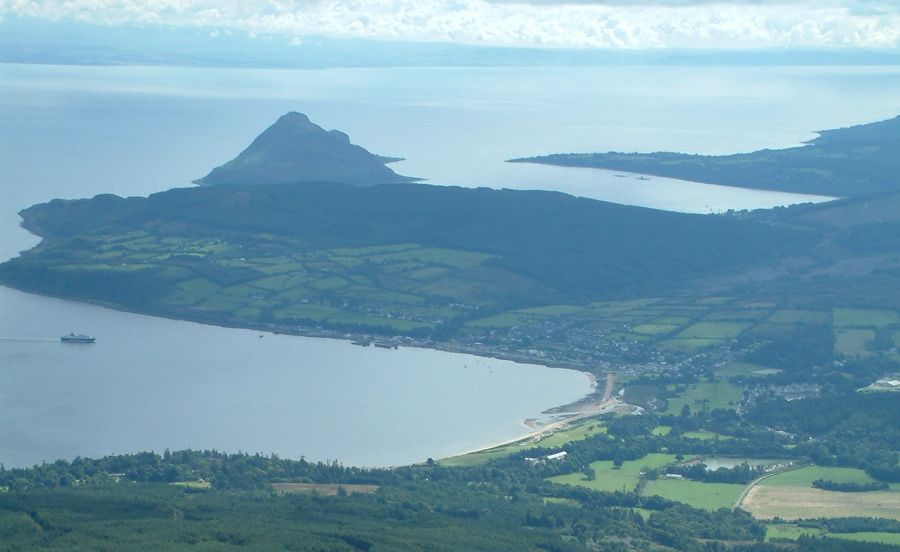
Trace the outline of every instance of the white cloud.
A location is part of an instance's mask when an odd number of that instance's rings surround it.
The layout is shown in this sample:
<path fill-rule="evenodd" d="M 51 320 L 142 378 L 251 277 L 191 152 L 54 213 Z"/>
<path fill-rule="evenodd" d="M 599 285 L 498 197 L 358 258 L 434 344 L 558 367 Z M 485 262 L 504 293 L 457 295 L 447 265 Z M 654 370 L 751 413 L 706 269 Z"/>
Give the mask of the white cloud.
<path fill-rule="evenodd" d="M 900 47 L 900 3 L 871 0 L 827 0 L 816 2 L 797 0 L 748 0 L 728 3 L 710 0 L 567 1 L 547 0 L 516 1 L 496 0 L 275 0 L 251 2 L 234 0 L 41 0 L 0 0 L 0 16 L 21 15 L 54 19 L 71 19 L 105 24 L 138 23 L 202 26 L 246 31 L 255 34 L 281 33 L 293 36 L 316 35 L 419 41 L 445 41 L 466 43 L 529 46 L 635 48 L 684 47 L 715 48 L 766 47 Z"/>

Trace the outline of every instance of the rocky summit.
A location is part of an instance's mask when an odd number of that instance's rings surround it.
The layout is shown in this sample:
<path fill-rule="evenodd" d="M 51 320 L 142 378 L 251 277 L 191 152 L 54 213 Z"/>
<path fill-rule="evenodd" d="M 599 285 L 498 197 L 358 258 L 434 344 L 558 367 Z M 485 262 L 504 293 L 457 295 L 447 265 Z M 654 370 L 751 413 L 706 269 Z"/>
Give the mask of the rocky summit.
<path fill-rule="evenodd" d="M 385 165 L 398 159 L 375 155 L 360 146 L 351 143 L 348 134 L 335 130 L 327 131 L 309 120 L 305 114 L 291 111 L 281 117 L 261 134 L 242 152 L 234 159 L 214 169 L 206 176 L 193 182 L 203 185 L 234 185 L 279 184 L 314 182 L 336 182 L 360 185 L 369 185 L 398 182 L 408 182 L 416 179 L 399 175 Z"/>

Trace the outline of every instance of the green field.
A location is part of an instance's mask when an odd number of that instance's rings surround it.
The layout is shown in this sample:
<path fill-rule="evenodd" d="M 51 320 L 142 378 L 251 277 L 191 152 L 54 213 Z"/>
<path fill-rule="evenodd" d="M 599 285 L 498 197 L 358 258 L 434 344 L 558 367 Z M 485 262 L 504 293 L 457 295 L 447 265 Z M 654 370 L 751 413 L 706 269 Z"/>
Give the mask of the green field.
<path fill-rule="evenodd" d="M 719 434 L 705 430 L 699 430 L 697 431 L 687 431 L 682 434 L 685 438 L 697 439 L 702 440 L 712 440 L 717 438 L 722 439 L 733 439 L 733 437 Z"/>
<path fill-rule="evenodd" d="M 534 320 L 535 316 L 522 313 L 514 312 L 509 312 L 475 320 L 468 323 L 467 326 L 482 328 L 507 328 L 526 324 Z"/>
<path fill-rule="evenodd" d="M 550 316 L 552 317 L 576 313 L 579 313 L 585 309 L 579 306 L 567 305 L 550 305 L 546 306 L 519 310 L 514 312 L 526 314 L 530 314 L 542 316 Z"/>
<path fill-rule="evenodd" d="M 856 483 L 860 484 L 873 483 L 873 479 L 861 469 L 841 467 L 809 466 L 803 468 L 789 471 L 766 478 L 763 483 L 768 486 L 798 486 L 811 487 L 814 480 L 821 479 L 829 480 L 839 483 Z M 893 489 L 900 491 L 900 484 L 892 484 Z"/>
<path fill-rule="evenodd" d="M 676 330 L 679 327 L 676 325 L 654 324 L 640 324 L 633 327 L 632 331 L 639 334 L 654 335 L 659 335 L 668 334 Z"/>
<path fill-rule="evenodd" d="M 818 478 L 843 483 L 867 483 L 873 480 L 860 469 L 847 468 L 811 466 L 774 475 L 764 479 L 750 490 L 742 502 L 741 507 L 749 511 L 759 519 L 771 519 L 777 517 L 787 520 L 826 517 L 879 517 L 900 520 L 900 485 L 893 483 L 888 491 L 862 492 L 835 492 L 812 488 L 812 482 Z"/>
<path fill-rule="evenodd" d="M 713 311 L 704 317 L 704 321 L 741 321 L 752 322 L 765 317 L 769 314 L 768 311 L 759 309 L 738 309 L 736 310 L 721 310 Z"/>
<path fill-rule="evenodd" d="M 262 234 L 255 236 L 253 248 L 220 239 L 199 239 L 168 234 L 152 235 L 132 232 L 118 235 L 94 235 L 95 247 L 84 252 L 72 269 L 94 272 L 146 269 L 154 272 L 159 301 L 168 307 L 206 318 L 213 317 L 223 320 L 356 326 L 365 331 L 370 330 L 403 333 L 432 328 L 435 324 L 467 312 L 452 305 L 471 302 L 477 297 L 497 296 L 509 291 L 512 281 L 470 281 L 459 274 L 477 267 L 494 256 L 485 253 L 428 247 L 407 243 L 354 249 L 304 250 L 273 236 Z M 561 305 L 545 308 L 545 314 L 554 315 L 581 308 Z M 527 315 L 501 314 L 510 325 Z M 61 262 L 59 269 L 71 266 Z"/>
<path fill-rule="evenodd" d="M 634 490 L 640 480 L 640 472 L 645 468 L 660 468 L 675 461 L 675 455 L 657 453 L 648 455 L 640 459 L 623 462 L 622 468 L 614 469 L 612 461 L 601 461 L 593 462 L 589 465 L 595 470 L 596 476 L 594 480 L 587 480 L 584 474 L 579 472 L 549 478 L 548 481 L 566 485 L 581 486 L 589 489 L 608 492 L 613 492 L 625 490 L 630 491 Z"/>
<path fill-rule="evenodd" d="M 836 533 L 827 532 L 821 529 L 816 528 L 802 527 L 792 524 L 768 524 L 766 527 L 766 541 L 780 539 L 791 540 L 795 540 L 804 535 L 817 537 L 822 536 L 827 536 L 833 538 L 838 538 L 863 542 L 870 542 L 894 545 L 900 545 L 900 533 L 874 532 Z"/>
<path fill-rule="evenodd" d="M 777 539 L 795 540 L 802 536 L 822 536 L 826 532 L 817 528 L 812 528 L 800 527 L 794 524 L 772 523 L 766 525 L 766 541 Z"/>
<path fill-rule="evenodd" d="M 741 389 L 732 383 L 724 382 L 716 383 L 702 383 L 690 384 L 686 391 L 679 396 L 667 399 L 668 403 L 665 413 L 679 414 L 685 405 L 689 406 L 692 412 L 708 408 L 709 410 L 722 409 L 733 409 L 738 405 L 742 393 Z"/>
<path fill-rule="evenodd" d="M 851 357 L 865 355 L 869 353 L 867 344 L 875 338 L 875 330 L 871 329 L 835 329 L 835 353 L 841 355 Z"/>
<path fill-rule="evenodd" d="M 708 483 L 686 480 L 673 480 L 662 478 L 648 482 L 642 493 L 647 496 L 657 496 L 685 503 L 694 507 L 707 510 L 716 510 L 720 508 L 732 508 L 744 490 L 745 485 L 720 483 Z"/>
<path fill-rule="evenodd" d="M 767 319 L 767 323 L 776 324 L 792 325 L 799 324 L 828 324 L 831 320 L 831 313 L 827 311 L 806 310 L 792 309 L 786 309 L 777 311 Z"/>
<path fill-rule="evenodd" d="M 686 324 L 691 321 L 691 317 L 681 316 L 677 316 L 671 315 L 669 316 L 663 316 L 656 318 L 652 319 L 650 322 L 654 324 L 670 326 L 682 326 Z"/>
<path fill-rule="evenodd" d="M 878 328 L 889 325 L 900 323 L 900 318 L 895 311 L 872 309 L 836 308 L 833 312 L 835 328 Z"/>
<path fill-rule="evenodd" d="M 681 331 L 678 335 L 678 339 L 688 339 L 692 338 L 707 339 L 731 339 L 735 338 L 743 332 L 749 325 L 749 323 L 739 322 L 733 322 L 717 321 L 715 322 L 698 322 Z"/>
<path fill-rule="evenodd" d="M 673 339 L 668 339 L 659 343 L 659 346 L 663 348 L 681 351 L 692 351 L 696 349 L 700 349 L 720 345 L 724 343 L 723 339 L 705 338 L 675 338 Z"/>

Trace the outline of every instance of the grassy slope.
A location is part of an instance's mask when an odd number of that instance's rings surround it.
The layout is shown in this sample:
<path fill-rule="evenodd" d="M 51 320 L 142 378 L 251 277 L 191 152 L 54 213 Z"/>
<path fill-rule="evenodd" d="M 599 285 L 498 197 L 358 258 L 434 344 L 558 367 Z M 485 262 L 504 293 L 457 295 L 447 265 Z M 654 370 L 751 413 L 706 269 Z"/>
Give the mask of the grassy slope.
<path fill-rule="evenodd" d="M 23 211 L 27 227 L 47 238 L 35 250 L 0 266 L 1 281 L 30 290 L 200 318 L 293 322 L 297 320 L 336 326 L 382 326 L 400 334 L 425 329 L 463 313 L 453 308 L 548 306 L 506 314 L 516 320 L 571 315 L 581 307 L 563 303 L 570 298 L 579 303 L 601 296 L 673 288 L 693 278 L 763 261 L 807 246 L 813 234 L 735 218 L 677 214 L 575 198 L 558 193 L 400 185 L 361 187 L 307 184 L 302 186 L 272 186 L 178 189 L 153 195 L 146 199 L 99 196 L 91 200 L 55 201 Z M 711 323 L 707 329 L 724 338 L 740 330 L 727 323 Z M 484 327 L 511 323 L 503 317 L 481 322 Z"/>

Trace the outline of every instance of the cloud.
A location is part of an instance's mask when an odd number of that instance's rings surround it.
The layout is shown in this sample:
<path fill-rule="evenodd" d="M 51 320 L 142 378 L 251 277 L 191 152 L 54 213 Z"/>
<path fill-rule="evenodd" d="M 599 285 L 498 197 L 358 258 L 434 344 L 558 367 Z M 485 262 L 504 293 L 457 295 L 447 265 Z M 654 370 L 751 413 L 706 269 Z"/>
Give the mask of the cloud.
<path fill-rule="evenodd" d="M 250 2 L 235 0 L 41 0 L 0 0 L 0 17 L 18 15 L 52 19 L 69 19 L 105 24 L 140 23 L 199 26 L 238 30 L 254 34 L 282 33 L 291 36 L 317 35 L 414 41 L 445 41 L 462 43 L 522 46 L 625 48 L 861 47 L 900 48 L 900 3 L 874 0 L 824 0 L 814 3 L 797 0 L 746 0 L 737 3 L 708 0 L 525 0 L 269 0 Z"/>

